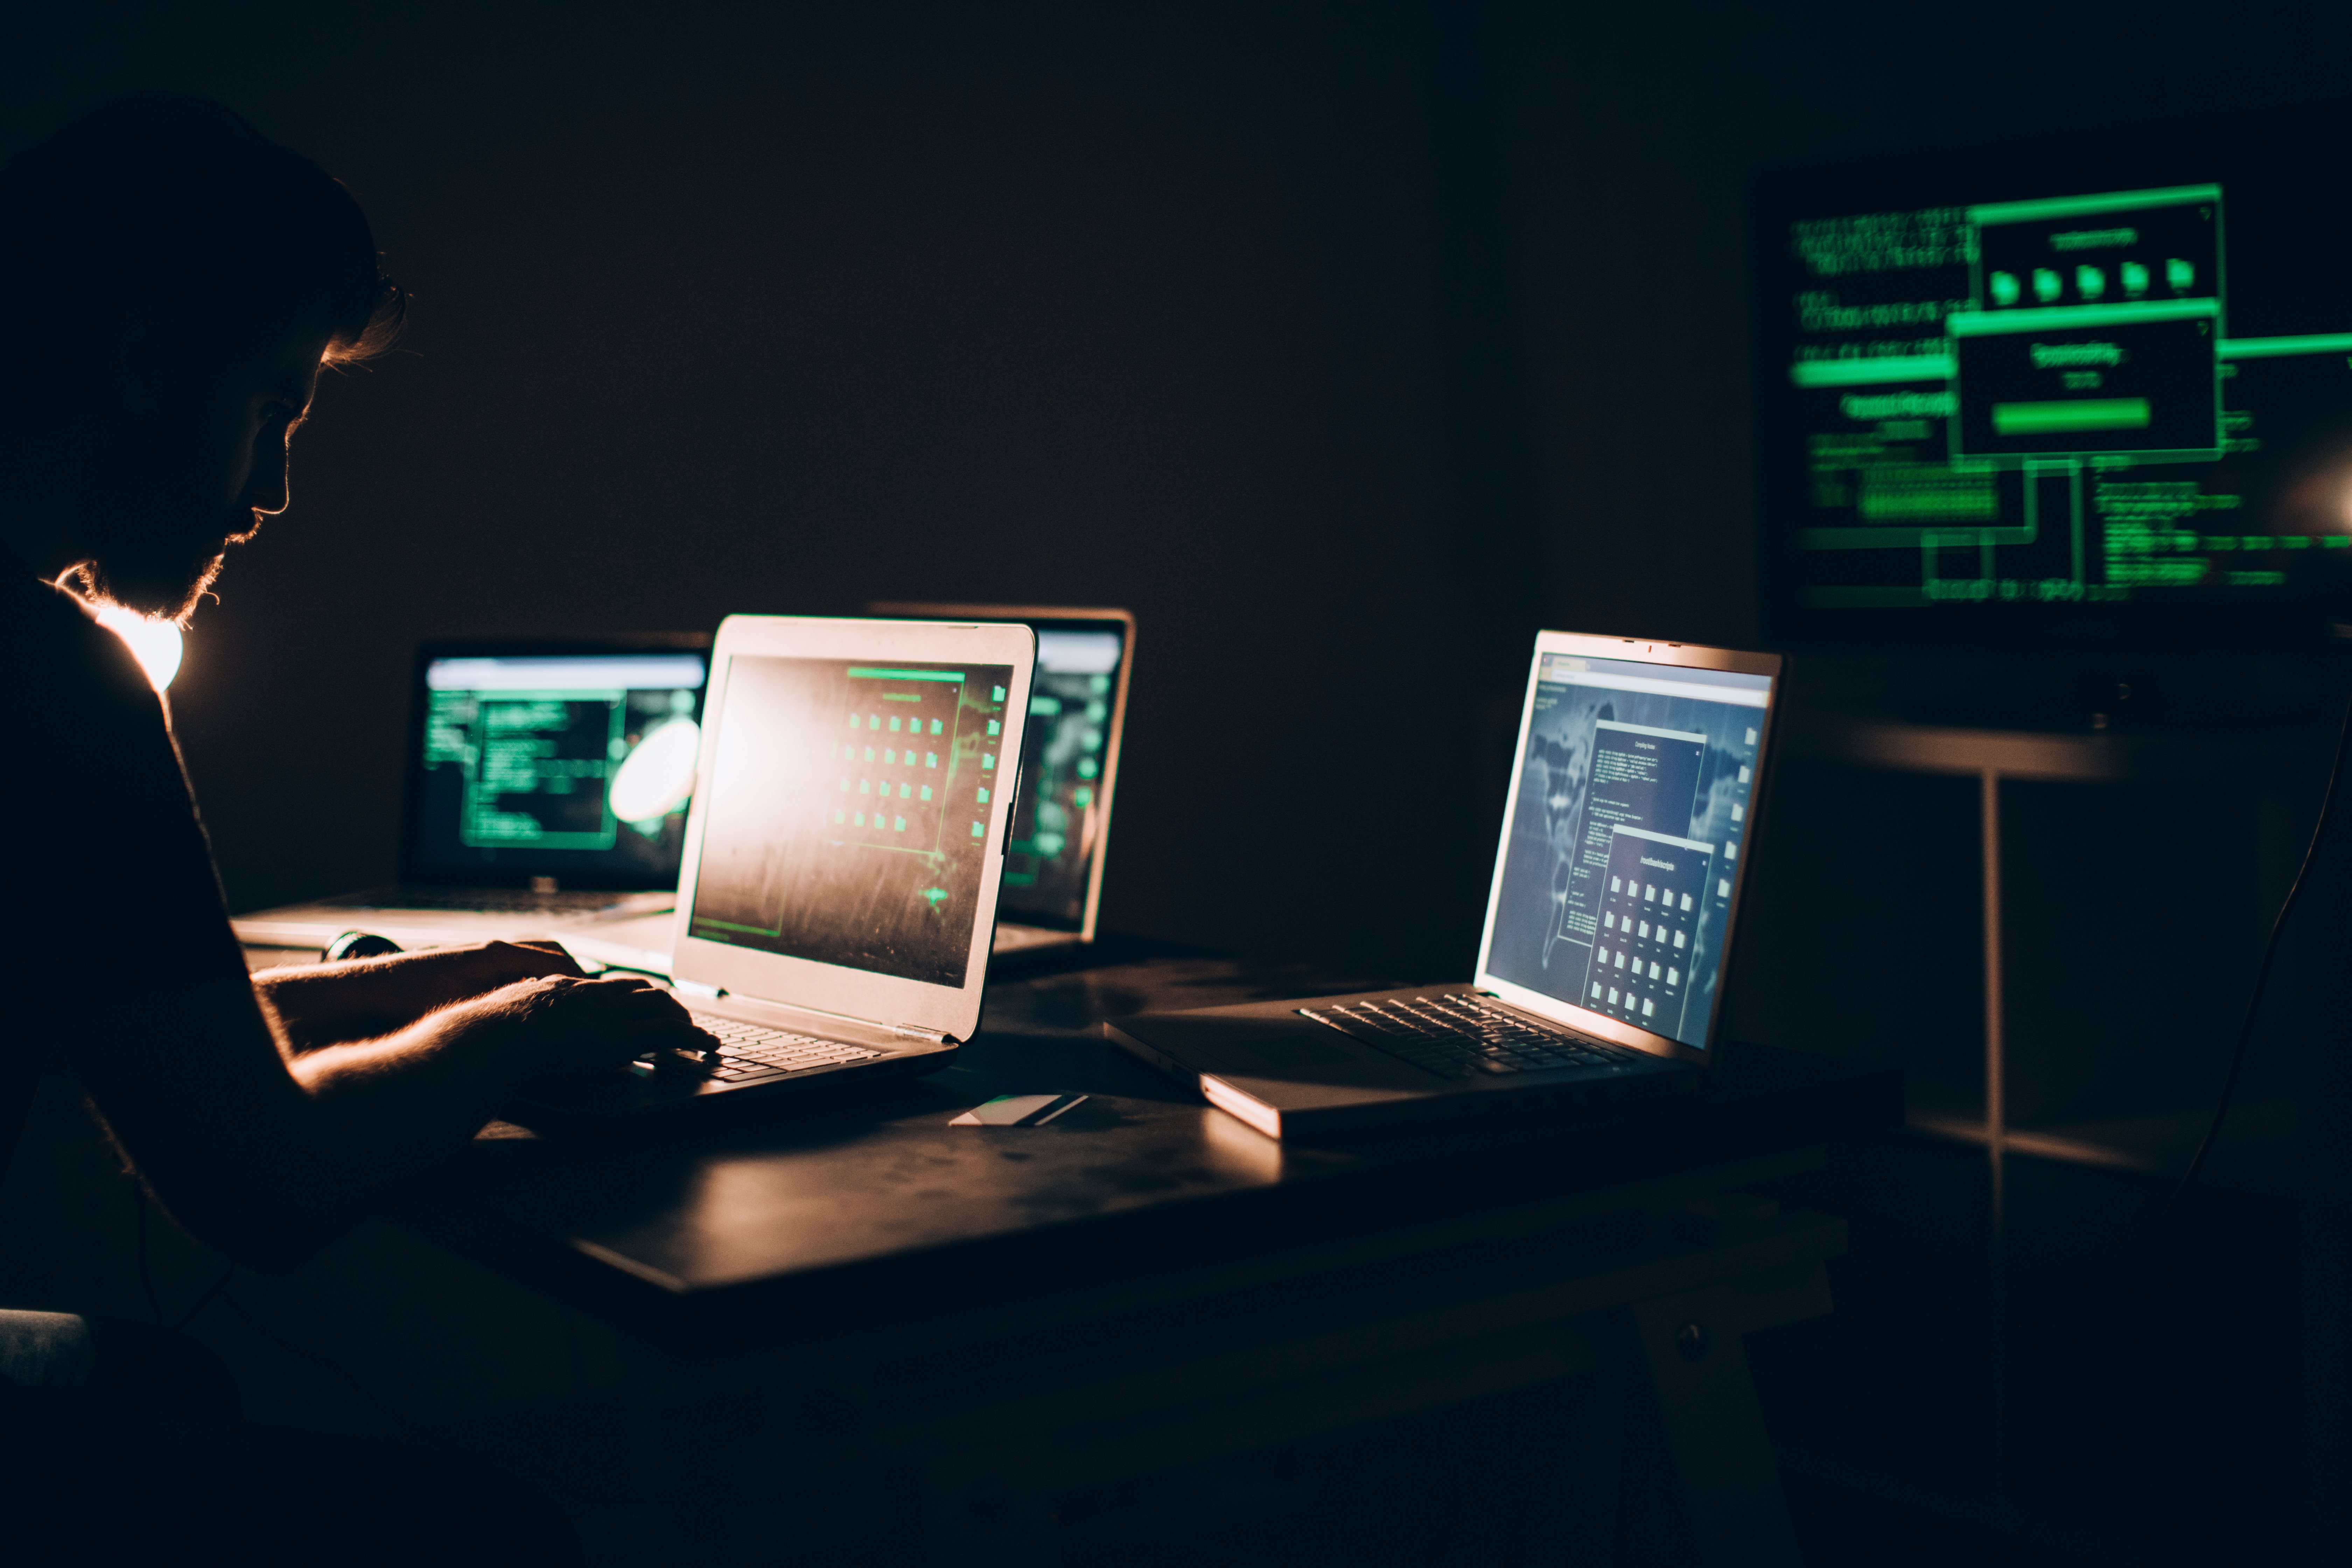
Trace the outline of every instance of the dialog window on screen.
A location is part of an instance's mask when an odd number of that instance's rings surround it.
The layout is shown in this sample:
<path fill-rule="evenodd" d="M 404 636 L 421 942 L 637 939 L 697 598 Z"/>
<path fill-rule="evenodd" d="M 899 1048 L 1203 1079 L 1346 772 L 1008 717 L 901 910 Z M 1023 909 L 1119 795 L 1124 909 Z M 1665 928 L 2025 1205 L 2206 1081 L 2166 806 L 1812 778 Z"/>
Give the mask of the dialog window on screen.
<path fill-rule="evenodd" d="M 2352 562 L 2352 518 L 2342 503 L 2352 426 L 2352 322 L 2331 268 L 2346 225 L 2306 184 L 2258 158 L 2223 158 L 2231 177 L 2211 178 L 2218 150 L 2201 146 L 2158 180 L 2150 167 L 2106 184 L 2018 167 L 1938 178 L 1941 199 L 1858 211 L 1819 206 L 1778 216 L 1759 345 L 1766 355 L 1764 506 L 1790 591 L 1783 612 L 1878 624 L 1892 611 L 1931 618 L 2001 605 L 2034 617 L 2080 617 L 2077 606 L 2311 601 Z"/>
<path fill-rule="evenodd" d="M 869 665 L 836 660 L 737 656 L 729 669 L 688 931 L 695 938 L 944 985 L 963 984 L 977 914 L 990 813 L 997 792 L 1010 785 L 1016 760 L 1000 752 L 1012 668 L 1003 666 Z"/>
<path fill-rule="evenodd" d="M 1546 654 L 1539 673 L 1507 836 L 1486 970 L 1498 978 L 1704 1049 L 1719 985 L 1734 883 L 1751 802 L 1769 678 Z"/>

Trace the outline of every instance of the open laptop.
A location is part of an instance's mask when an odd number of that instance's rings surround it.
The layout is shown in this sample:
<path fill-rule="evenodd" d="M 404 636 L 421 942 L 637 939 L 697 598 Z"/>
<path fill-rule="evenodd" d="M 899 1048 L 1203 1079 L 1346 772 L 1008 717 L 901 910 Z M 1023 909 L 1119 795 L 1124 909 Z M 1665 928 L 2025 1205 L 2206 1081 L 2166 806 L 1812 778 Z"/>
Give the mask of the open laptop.
<path fill-rule="evenodd" d="M 998 954 L 1093 942 L 1097 926 L 1135 637 L 1134 617 L 1124 609 L 1051 607 L 888 602 L 867 606 L 873 615 L 1022 623 L 1033 626 L 1038 637 L 1037 668 L 1022 777 L 992 950 Z"/>
<path fill-rule="evenodd" d="M 978 1025 L 1035 661 L 1035 637 L 1027 626 L 738 616 L 722 622 L 712 654 L 710 718 L 701 740 L 699 789 L 689 810 L 672 946 L 675 988 L 719 1046 L 701 1059 L 643 1059 L 628 1070 L 551 1078 L 530 1090 L 517 1114 L 525 1121 L 635 1111 L 854 1072 L 921 1074 L 947 1065 Z"/>
<path fill-rule="evenodd" d="M 1538 637 L 1475 976 L 1469 984 L 1131 1016 L 1105 1026 L 1109 1037 L 1157 1066 L 1196 1080 L 1208 1100 L 1274 1137 L 1494 1108 L 1510 1100 L 1573 1101 L 1698 1084 L 1717 1054 L 1723 992 L 1781 680 L 1779 656 L 1546 631 Z"/>
<path fill-rule="evenodd" d="M 428 641 L 415 655 L 406 752 L 398 885 L 254 912 L 232 921 L 239 941 L 258 945 L 320 946 L 357 926 L 410 946 L 541 934 L 672 909 L 698 752 L 710 638 L 705 634 L 661 634 L 602 639 Z"/>

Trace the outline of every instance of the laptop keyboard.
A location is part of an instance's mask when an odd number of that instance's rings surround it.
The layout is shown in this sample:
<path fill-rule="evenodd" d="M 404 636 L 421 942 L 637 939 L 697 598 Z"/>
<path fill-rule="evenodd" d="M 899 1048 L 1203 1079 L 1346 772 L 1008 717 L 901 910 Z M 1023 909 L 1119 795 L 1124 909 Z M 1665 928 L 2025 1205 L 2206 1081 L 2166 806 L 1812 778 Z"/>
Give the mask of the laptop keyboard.
<path fill-rule="evenodd" d="M 1604 1067 L 1633 1060 L 1636 1053 L 1545 1025 L 1498 1005 L 1477 993 L 1462 993 L 1297 1009 L 1299 1013 L 1439 1076 L 1456 1079 L 1576 1067 Z"/>
<path fill-rule="evenodd" d="M 694 1024 L 719 1040 L 719 1065 L 707 1075 L 723 1082 L 747 1081 L 877 1058 L 883 1054 L 878 1050 L 814 1037 L 708 1014 L 689 1012 Z"/>

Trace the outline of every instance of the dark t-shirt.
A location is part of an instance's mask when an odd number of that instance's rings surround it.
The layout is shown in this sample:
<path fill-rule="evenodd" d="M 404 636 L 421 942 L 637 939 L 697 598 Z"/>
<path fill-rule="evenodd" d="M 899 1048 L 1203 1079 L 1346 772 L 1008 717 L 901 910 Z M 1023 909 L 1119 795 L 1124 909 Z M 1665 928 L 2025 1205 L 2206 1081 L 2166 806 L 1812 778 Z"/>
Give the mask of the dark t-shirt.
<path fill-rule="evenodd" d="M 0 766 L 0 824 L 8 842 L 4 946 L 16 983 L 0 1034 L 0 1161 L 16 1143 L 31 1089 L 48 1067 L 84 1068 L 122 1031 L 171 1029 L 176 996 L 218 995 L 245 972 L 162 701 L 122 642 L 93 620 L 79 601 L 39 580 L 28 567 L 0 554 L 0 661 L 13 686 L 10 739 Z"/>

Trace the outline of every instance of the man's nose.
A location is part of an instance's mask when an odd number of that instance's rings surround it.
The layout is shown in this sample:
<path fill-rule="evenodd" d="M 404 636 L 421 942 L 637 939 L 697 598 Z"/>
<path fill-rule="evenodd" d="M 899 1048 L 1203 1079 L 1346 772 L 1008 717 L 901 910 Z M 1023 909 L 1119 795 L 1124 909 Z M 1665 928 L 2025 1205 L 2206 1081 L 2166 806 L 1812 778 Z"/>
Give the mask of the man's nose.
<path fill-rule="evenodd" d="M 252 474 L 239 500 L 241 504 L 258 513 L 274 516 L 286 510 L 289 500 L 288 473 L 289 458 L 284 449 L 264 446 L 256 453 Z"/>

